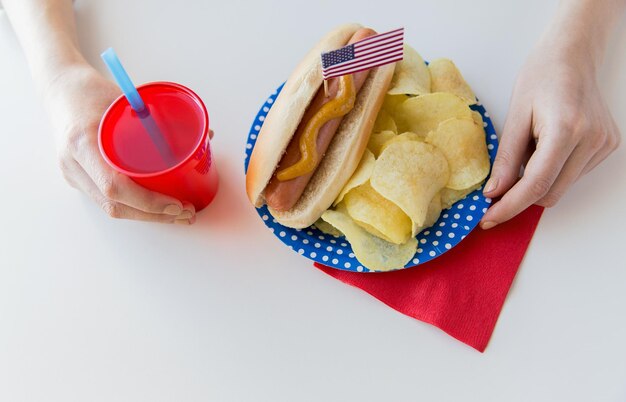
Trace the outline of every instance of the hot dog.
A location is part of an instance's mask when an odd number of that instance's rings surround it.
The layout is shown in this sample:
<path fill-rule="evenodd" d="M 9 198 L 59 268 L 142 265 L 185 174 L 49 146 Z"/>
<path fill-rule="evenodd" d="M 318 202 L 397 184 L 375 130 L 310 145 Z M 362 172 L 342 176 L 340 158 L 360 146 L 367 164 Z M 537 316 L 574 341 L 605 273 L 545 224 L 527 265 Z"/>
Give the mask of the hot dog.
<path fill-rule="evenodd" d="M 329 79 L 327 96 L 323 87 L 319 89 L 315 97 L 308 107 L 276 170 L 265 191 L 265 198 L 267 205 L 277 211 L 286 211 L 292 208 L 301 196 L 314 173 L 313 171 L 290 180 L 281 181 L 276 177 L 280 168 L 294 165 L 300 158 L 299 141 L 306 124 L 321 108 L 325 104 L 337 96 L 339 85 L 339 78 Z M 317 138 L 317 158 L 315 166 L 316 168 L 319 164 L 341 122 L 342 118 L 335 118 L 324 124 L 319 130 Z M 367 28 L 361 28 L 350 38 L 348 45 L 365 38 L 377 34 L 374 30 Z M 369 69 L 353 74 L 353 81 L 357 95 L 369 73 Z"/>
<path fill-rule="evenodd" d="M 340 27 L 329 33 L 313 48 L 288 79 L 265 119 L 250 159 L 246 179 L 246 189 L 251 202 L 257 206 L 267 204 L 270 212 L 278 222 L 288 227 L 302 228 L 313 224 L 331 204 L 358 165 L 366 146 L 375 120 L 394 71 L 394 63 L 330 80 L 328 97 L 323 89 L 320 59 L 320 52 L 333 50 L 374 35 L 375 31 L 353 24 Z"/>

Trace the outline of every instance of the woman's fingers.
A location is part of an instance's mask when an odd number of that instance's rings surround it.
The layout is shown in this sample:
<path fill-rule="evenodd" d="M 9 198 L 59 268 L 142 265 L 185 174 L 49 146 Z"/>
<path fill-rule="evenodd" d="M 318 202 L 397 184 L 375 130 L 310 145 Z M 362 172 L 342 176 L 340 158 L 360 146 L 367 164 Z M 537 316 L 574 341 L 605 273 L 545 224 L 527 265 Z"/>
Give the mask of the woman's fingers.
<path fill-rule="evenodd" d="M 100 155 L 94 136 L 87 134 L 90 139 L 75 155 L 77 161 L 91 179 L 103 196 L 112 203 L 125 205 L 139 211 L 149 214 L 162 214 L 178 216 L 185 210 L 181 201 L 169 196 L 149 190 L 139 185 L 128 177 L 113 170 Z M 195 211 L 186 210 L 193 215 Z"/>
<path fill-rule="evenodd" d="M 514 93 L 511 106 L 506 120 L 502 137 L 500 141 L 498 152 L 492 169 L 491 176 L 487 183 L 483 192 L 488 197 L 496 197 L 500 196 L 510 189 L 518 179 L 521 166 L 524 161 L 527 148 L 531 138 L 531 126 L 532 114 L 530 106 L 525 102 L 518 100 Z"/>
<path fill-rule="evenodd" d="M 71 166 L 71 162 L 67 162 L 65 167 L 72 170 L 66 172 L 66 176 L 71 177 L 72 184 L 86 194 L 112 218 L 121 219 L 129 219 L 164 223 L 187 222 L 194 216 L 190 212 L 186 212 L 176 215 L 153 213 L 145 212 L 105 197 L 89 176 L 76 161 L 73 161 L 74 166 Z"/>
<path fill-rule="evenodd" d="M 563 166 L 559 174 L 547 194 L 537 201 L 536 203 L 545 207 L 553 207 L 561 198 L 571 186 L 579 177 L 582 171 L 593 155 L 585 145 L 579 144 L 573 151 Z"/>
<path fill-rule="evenodd" d="M 523 177 L 503 196 L 501 200 L 492 206 L 483 217 L 481 227 L 488 229 L 513 217 L 548 194 L 573 149 L 569 142 L 560 143 L 556 136 L 549 136 L 547 140 L 540 140 L 534 153 L 527 164 Z"/>
<path fill-rule="evenodd" d="M 615 127 L 607 133 L 603 128 L 596 131 L 585 131 L 583 135 L 561 127 L 541 139 L 526 167 L 524 174 L 520 181 L 509 190 L 498 203 L 488 210 L 482 220 L 482 228 L 488 229 L 513 217 L 534 203 L 547 207 L 553 207 L 569 189 L 577 179 L 592 169 L 609 155 L 619 144 L 619 134 Z"/>
<path fill-rule="evenodd" d="M 195 208 L 193 204 L 187 203 L 183 203 L 183 212 L 176 218 L 175 223 L 179 224 L 188 225 L 195 223 L 196 219 Z"/>
<path fill-rule="evenodd" d="M 606 140 L 603 147 L 594 155 L 581 172 L 581 176 L 587 174 L 592 170 L 600 163 L 605 159 L 614 151 L 617 149 L 621 141 L 619 130 L 616 124 L 611 118 L 609 129 L 609 133 L 606 137 Z"/>

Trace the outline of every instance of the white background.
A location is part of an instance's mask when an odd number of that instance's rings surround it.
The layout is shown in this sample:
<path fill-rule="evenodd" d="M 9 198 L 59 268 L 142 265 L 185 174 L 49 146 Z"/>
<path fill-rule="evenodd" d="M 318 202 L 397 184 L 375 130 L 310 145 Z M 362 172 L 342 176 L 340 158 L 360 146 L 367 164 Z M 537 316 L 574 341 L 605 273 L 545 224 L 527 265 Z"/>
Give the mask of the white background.
<path fill-rule="evenodd" d="M 0 401 L 556 401 L 626 401 L 626 265 L 624 258 L 626 215 L 626 146 L 622 146 L 610 159 L 575 185 L 558 206 L 545 213 L 506 302 L 488 349 L 483 355 L 432 327 L 401 315 L 376 300 L 321 273 L 306 260 L 281 245 L 264 226 L 246 200 L 242 165 L 246 135 L 256 112 L 268 94 L 285 79 L 303 54 L 330 28 L 344 21 L 360 21 L 381 31 L 405 25 L 407 39 L 427 60 L 442 56 L 454 59 L 492 116 L 501 132 L 515 75 L 555 9 L 553 1 L 504 1 L 321 2 L 307 5 L 296 2 L 247 2 L 78 0 L 76 7 L 81 44 L 89 60 L 104 72 L 98 53 L 113 45 L 137 83 L 159 80 L 178 81 L 196 90 L 205 100 L 216 135 L 213 145 L 221 177 L 221 190 L 212 206 L 200 214 L 194 227 L 182 227 L 111 220 L 85 197 L 65 184 L 56 165 L 53 136 L 30 79 L 25 60 L 5 15 L 0 12 L 0 350 Z M 622 132 L 626 132 L 626 24 L 622 23 L 611 43 L 606 63 L 598 79 Z"/>

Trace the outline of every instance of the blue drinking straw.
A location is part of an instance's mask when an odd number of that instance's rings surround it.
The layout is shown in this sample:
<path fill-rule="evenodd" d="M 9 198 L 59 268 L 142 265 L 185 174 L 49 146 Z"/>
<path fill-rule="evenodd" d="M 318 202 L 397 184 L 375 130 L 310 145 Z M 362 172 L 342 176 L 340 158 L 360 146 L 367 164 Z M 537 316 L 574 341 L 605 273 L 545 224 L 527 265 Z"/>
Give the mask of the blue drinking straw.
<path fill-rule="evenodd" d="M 173 166 L 176 162 L 176 158 L 172 152 L 171 148 L 162 132 L 146 107 L 144 102 L 121 63 L 113 49 L 109 48 L 101 54 L 101 57 L 113 76 L 118 85 L 121 89 L 132 108 L 137 114 L 142 124 L 162 158 L 165 164 L 164 168 Z"/>
<path fill-rule="evenodd" d="M 116 54 L 112 48 L 109 48 L 101 54 L 101 57 L 105 63 L 133 109 L 139 114 L 143 113 L 145 110 L 145 105 L 135 86 L 133 84 L 131 80 L 121 63 Z"/>

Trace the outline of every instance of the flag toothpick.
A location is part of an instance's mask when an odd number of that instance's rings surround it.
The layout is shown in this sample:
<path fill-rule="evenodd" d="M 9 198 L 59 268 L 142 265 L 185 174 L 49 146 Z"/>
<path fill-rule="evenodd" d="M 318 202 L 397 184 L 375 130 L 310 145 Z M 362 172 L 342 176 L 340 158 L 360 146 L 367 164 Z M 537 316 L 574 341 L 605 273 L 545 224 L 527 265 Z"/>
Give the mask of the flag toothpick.
<path fill-rule="evenodd" d="M 327 94 L 327 88 L 326 79 L 354 73 L 402 60 L 403 56 L 404 28 L 399 28 L 394 30 L 365 38 L 336 50 L 321 53 L 322 67 L 322 73 L 325 85 L 325 90 Z"/>

